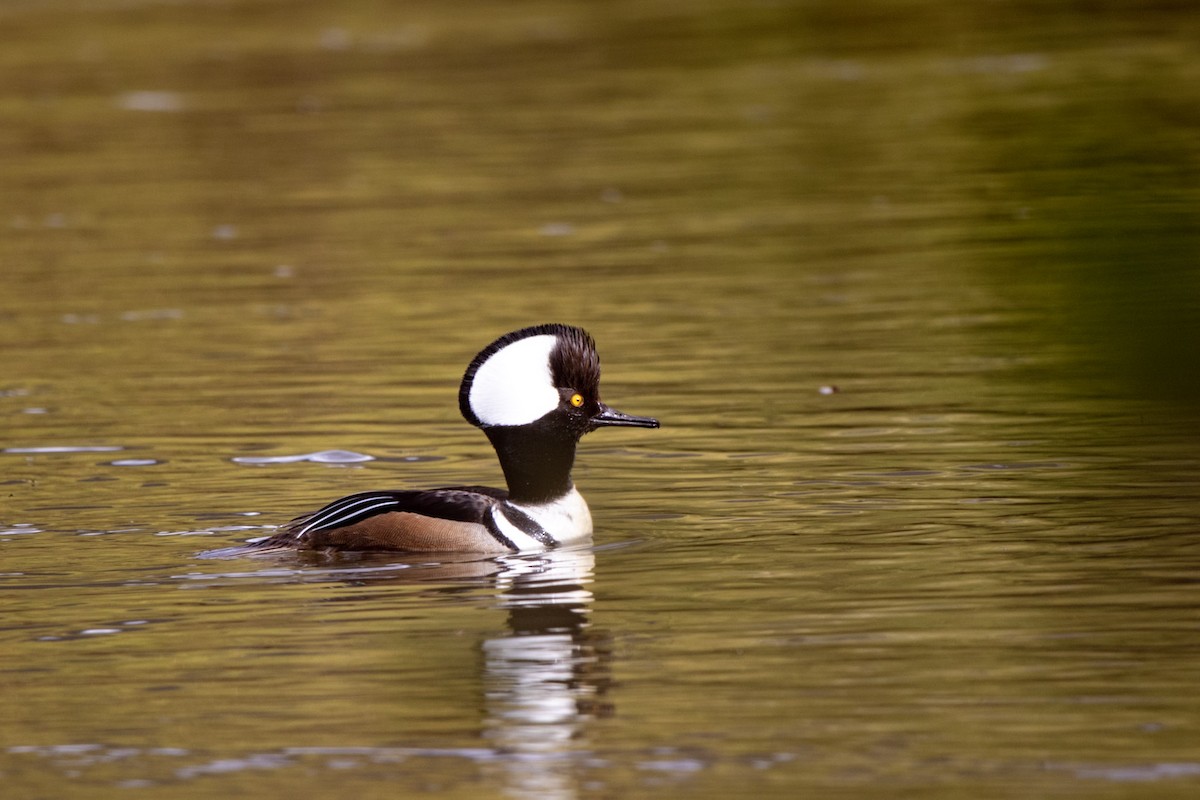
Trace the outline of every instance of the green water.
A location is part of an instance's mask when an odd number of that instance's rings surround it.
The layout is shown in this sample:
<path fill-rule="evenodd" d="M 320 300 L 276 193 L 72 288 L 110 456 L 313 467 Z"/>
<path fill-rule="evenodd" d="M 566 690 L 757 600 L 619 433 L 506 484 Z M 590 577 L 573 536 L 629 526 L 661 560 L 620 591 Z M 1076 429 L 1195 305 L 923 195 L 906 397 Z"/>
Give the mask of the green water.
<path fill-rule="evenodd" d="M 1200 780 L 1200 482 L 1199 425 L 1200 14 L 1189 3 L 669 2 L 558 3 L 67 2 L 0 4 L 0 608 L 0 784 L 5 798 L 286 796 L 591 798 L 692 797 L 1194 797 Z M 546 320 L 583 325 L 599 340 L 606 402 L 663 420 L 661 431 L 605 430 L 584 439 L 575 476 L 596 517 L 595 548 L 494 560 L 386 557 L 217 561 L 199 558 L 351 491 L 500 481 L 488 442 L 457 415 L 456 386 L 470 356 L 501 332 Z M 264 460 L 337 449 L 374 457 L 356 464 Z"/>

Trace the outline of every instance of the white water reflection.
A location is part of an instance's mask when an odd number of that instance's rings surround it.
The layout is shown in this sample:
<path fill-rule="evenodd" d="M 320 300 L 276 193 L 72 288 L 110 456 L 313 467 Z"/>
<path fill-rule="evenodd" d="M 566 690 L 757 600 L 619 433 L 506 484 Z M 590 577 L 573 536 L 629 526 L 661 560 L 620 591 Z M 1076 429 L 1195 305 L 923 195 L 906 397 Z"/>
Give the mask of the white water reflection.
<path fill-rule="evenodd" d="M 608 682 L 609 666 L 600 655 L 608 649 L 596 645 L 606 637 L 588 627 L 593 595 L 588 587 L 592 581 L 595 559 L 592 550 L 547 552 L 534 558 L 518 556 L 502 559 L 507 569 L 496 577 L 500 607 L 508 609 L 508 633 L 483 641 L 486 718 L 482 735 L 508 757 L 498 762 L 506 792 L 515 797 L 561 800 L 577 796 L 575 758 L 587 744 L 586 727 Z"/>
<path fill-rule="evenodd" d="M 123 450 L 122 446 L 85 446 L 67 445 L 65 446 L 50 446 L 16 447 L 4 448 L 1 452 L 9 454 L 58 454 L 115 452 Z"/>

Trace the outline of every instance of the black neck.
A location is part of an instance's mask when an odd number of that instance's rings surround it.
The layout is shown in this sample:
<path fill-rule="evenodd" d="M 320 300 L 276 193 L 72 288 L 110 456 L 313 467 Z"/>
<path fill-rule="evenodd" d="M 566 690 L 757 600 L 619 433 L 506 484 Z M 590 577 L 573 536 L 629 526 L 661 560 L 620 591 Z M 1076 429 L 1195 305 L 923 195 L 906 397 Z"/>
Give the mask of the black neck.
<path fill-rule="evenodd" d="M 567 432 L 552 421 L 545 418 L 532 424 L 513 427 L 493 427 L 484 429 L 496 451 L 506 479 L 510 501 L 532 504 L 548 502 L 563 496 L 572 490 L 571 474 L 578 437 Z"/>

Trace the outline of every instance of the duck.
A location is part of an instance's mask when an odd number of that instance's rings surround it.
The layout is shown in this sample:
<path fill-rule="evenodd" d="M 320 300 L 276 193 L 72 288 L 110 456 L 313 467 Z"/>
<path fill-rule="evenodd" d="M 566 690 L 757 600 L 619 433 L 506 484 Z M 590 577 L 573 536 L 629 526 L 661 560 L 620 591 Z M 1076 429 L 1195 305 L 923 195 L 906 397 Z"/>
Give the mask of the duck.
<path fill-rule="evenodd" d="M 484 432 L 496 453 L 507 485 L 504 489 L 482 486 L 367 491 L 349 495 L 285 523 L 277 532 L 253 544 L 256 549 L 288 549 L 318 551 L 382 551 L 498 554 L 541 551 L 591 542 L 593 522 L 589 507 L 571 478 L 577 446 L 583 435 L 604 427 L 660 428 L 658 419 L 622 413 L 605 404 L 600 397 L 600 361 L 594 339 L 581 328 L 558 322 L 527 327 L 500 336 L 481 350 L 468 364 L 458 391 L 459 410 L 466 421 Z"/>

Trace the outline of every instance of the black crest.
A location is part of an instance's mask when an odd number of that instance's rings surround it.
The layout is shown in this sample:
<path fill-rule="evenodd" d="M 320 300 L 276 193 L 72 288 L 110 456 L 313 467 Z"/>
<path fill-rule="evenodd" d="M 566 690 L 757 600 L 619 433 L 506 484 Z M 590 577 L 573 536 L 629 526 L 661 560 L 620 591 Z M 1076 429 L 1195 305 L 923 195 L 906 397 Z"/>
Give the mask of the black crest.
<path fill-rule="evenodd" d="M 594 341 L 589 334 L 580 328 L 558 325 L 558 344 L 552 352 L 550 358 L 551 373 L 556 387 L 572 389 L 581 393 L 587 398 L 598 401 L 600 374 L 600 362 Z"/>

